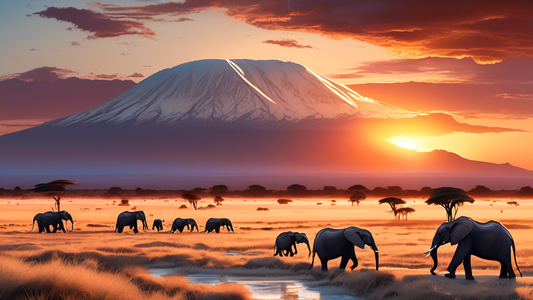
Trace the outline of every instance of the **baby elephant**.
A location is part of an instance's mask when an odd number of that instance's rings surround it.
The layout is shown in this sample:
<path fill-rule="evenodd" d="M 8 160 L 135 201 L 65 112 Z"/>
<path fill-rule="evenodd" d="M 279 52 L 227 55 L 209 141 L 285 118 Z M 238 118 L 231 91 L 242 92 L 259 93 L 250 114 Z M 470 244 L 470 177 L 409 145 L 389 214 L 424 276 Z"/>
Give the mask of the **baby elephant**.
<path fill-rule="evenodd" d="M 163 230 L 163 224 L 164 220 L 156 219 L 155 219 L 153 223 L 153 227 L 152 230 L 157 229 L 158 233 L 161 230 Z"/>
<path fill-rule="evenodd" d="M 305 233 L 294 232 L 288 231 L 290 232 L 284 232 L 278 235 L 276 239 L 275 246 L 274 250 L 275 250 L 274 256 L 279 254 L 281 258 L 283 255 L 292 257 L 293 255 L 298 253 L 296 246 L 297 243 L 304 243 L 308 246 L 309 253 L 308 258 L 311 252 L 308 239 Z M 294 247 L 294 251 L 293 253 L 292 247 Z M 285 253 L 282 252 L 285 251 Z"/>

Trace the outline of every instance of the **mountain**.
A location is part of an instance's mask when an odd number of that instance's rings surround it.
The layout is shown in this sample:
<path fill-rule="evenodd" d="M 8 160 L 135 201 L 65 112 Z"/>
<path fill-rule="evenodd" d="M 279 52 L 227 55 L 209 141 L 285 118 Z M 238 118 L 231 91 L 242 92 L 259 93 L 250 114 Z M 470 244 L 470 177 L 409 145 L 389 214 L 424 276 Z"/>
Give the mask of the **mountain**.
<path fill-rule="evenodd" d="M 123 93 L 135 85 L 134 81 L 124 80 L 93 80 L 70 77 L 65 79 L 58 78 L 51 81 L 27 81 L 16 78 L 0 81 L 0 120 L 27 119 L 54 119 L 89 109 L 97 105 L 110 101 Z"/>
<path fill-rule="evenodd" d="M 43 126 L 64 126 L 78 124 L 103 123 L 112 124 L 132 123 L 137 124 L 171 124 L 186 121 L 195 121 L 233 123 L 243 121 L 251 121 L 255 123 L 274 122 L 294 123 L 311 119 L 336 119 L 350 117 L 386 117 L 408 115 L 407 111 L 401 110 L 362 96 L 346 87 L 314 73 L 301 64 L 271 60 L 258 61 L 241 59 L 233 60 L 217 60 L 213 59 L 189 62 L 159 72 L 144 80 L 128 91 L 115 99 L 88 111 L 50 122 Z"/>
<path fill-rule="evenodd" d="M 102 188 L 114 183 L 109 179 L 137 174 L 134 185 L 148 187 L 156 183 L 161 174 L 174 179 L 177 188 L 180 182 L 198 176 L 197 185 L 203 185 L 202 178 L 218 178 L 216 184 L 228 177 L 239 175 L 249 184 L 258 183 L 258 176 L 268 175 L 282 178 L 283 174 L 304 174 L 325 179 L 339 173 L 350 178 L 396 174 L 397 179 L 424 173 L 419 185 L 429 178 L 441 178 L 449 176 L 532 178 L 533 172 L 512 166 L 471 161 L 445 151 L 422 153 L 398 148 L 384 141 L 382 124 L 398 126 L 391 118 L 412 117 L 413 113 L 364 97 L 344 86 L 327 79 L 296 63 L 271 60 L 264 61 L 242 60 L 200 60 L 181 65 L 155 73 L 115 99 L 87 111 L 48 122 L 40 126 L 0 137 L 0 164 L 3 175 L 19 178 L 42 177 L 41 181 L 56 177 L 76 179 L 81 176 L 94 175 Z M 430 125 L 419 117 L 400 120 L 403 127 L 409 121 L 417 127 Z M 452 117 L 437 124 L 457 123 Z M 487 130 L 487 128 L 472 128 L 468 130 Z"/>

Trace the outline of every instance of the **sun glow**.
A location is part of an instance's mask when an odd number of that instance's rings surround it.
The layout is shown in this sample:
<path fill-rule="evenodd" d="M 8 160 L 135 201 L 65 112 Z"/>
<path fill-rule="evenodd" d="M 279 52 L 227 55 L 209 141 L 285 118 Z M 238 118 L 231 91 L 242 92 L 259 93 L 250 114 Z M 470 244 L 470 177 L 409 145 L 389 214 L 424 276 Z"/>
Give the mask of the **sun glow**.
<path fill-rule="evenodd" d="M 401 136 L 396 136 L 385 140 L 386 141 L 395 145 L 402 148 L 419 151 L 420 146 L 414 138 L 412 138 Z"/>

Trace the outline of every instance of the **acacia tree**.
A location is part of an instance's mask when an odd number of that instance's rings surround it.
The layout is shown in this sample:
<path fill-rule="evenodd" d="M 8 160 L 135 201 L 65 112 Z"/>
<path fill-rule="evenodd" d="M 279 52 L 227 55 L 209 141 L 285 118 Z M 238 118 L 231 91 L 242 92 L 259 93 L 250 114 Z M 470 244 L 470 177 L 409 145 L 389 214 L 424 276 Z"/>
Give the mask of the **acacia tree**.
<path fill-rule="evenodd" d="M 359 206 L 360 201 L 366 199 L 366 194 L 360 191 L 356 191 L 349 197 L 351 198 L 347 201 L 352 203 L 352 207 L 355 202 Z"/>
<path fill-rule="evenodd" d="M 397 212 L 399 216 L 398 218 L 401 219 L 402 216 L 404 216 L 404 219 L 407 220 L 407 215 L 416 211 L 415 209 L 408 207 L 397 208 Z"/>
<path fill-rule="evenodd" d="M 194 194 L 188 193 L 184 193 L 183 195 L 182 193 L 182 198 L 191 204 L 196 211 L 197 209 L 197 204 L 202 198 Z"/>
<path fill-rule="evenodd" d="M 217 206 L 222 205 L 222 203 L 225 199 L 224 198 L 220 196 L 216 196 L 214 199 L 214 203 L 215 202 Z"/>
<path fill-rule="evenodd" d="M 442 187 L 434 190 L 433 194 L 424 202 L 430 205 L 439 205 L 443 207 L 446 212 L 448 222 L 455 220 L 458 210 L 460 206 L 464 205 L 465 202 L 473 203 L 475 200 L 466 194 L 464 190 L 458 188 L 448 187 Z"/>
<path fill-rule="evenodd" d="M 58 213 L 60 210 L 60 202 L 66 191 L 65 185 L 77 184 L 76 182 L 68 180 L 55 180 L 48 183 L 44 183 L 36 184 L 32 190 L 35 192 L 43 192 L 47 196 L 51 196 L 55 201 L 55 207 Z"/>
<path fill-rule="evenodd" d="M 399 198 L 393 197 L 389 197 L 381 199 L 378 202 L 381 204 L 385 203 L 389 204 L 394 214 L 395 221 L 397 219 L 398 211 L 398 210 L 397 206 L 401 205 L 406 204 L 406 201 Z"/>

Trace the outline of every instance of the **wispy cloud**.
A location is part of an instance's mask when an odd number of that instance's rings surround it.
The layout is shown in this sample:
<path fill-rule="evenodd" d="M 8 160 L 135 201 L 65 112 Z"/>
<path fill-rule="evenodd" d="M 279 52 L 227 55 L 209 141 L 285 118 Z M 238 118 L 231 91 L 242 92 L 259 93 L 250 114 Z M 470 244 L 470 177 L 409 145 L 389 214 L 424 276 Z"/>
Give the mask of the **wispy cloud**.
<path fill-rule="evenodd" d="M 76 28 L 85 31 L 90 32 L 93 34 L 87 38 L 92 39 L 110 37 L 115 37 L 125 35 L 138 35 L 146 37 L 151 37 L 155 35 L 151 30 L 139 22 L 113 19 L 103 14 L 93 12 L 93 11 L 85 9 L 79 9 L 72 7 L 64 8 L 52 7 L 48 7 L 45 11 L 34 13 L 44 18 L 53 18 L 62 21 L 74 24 Z"/>
<path fill-rule="evenodd" d="M 277 40 L 266 40 L 261 43 L 278 45 L 283 47 L 294 48 L 310 48 L 312 49 L 313 47 L 309 45 L 304 45 L 300 44 L 297 40 L 291 39 L 281 39 Z"/>

